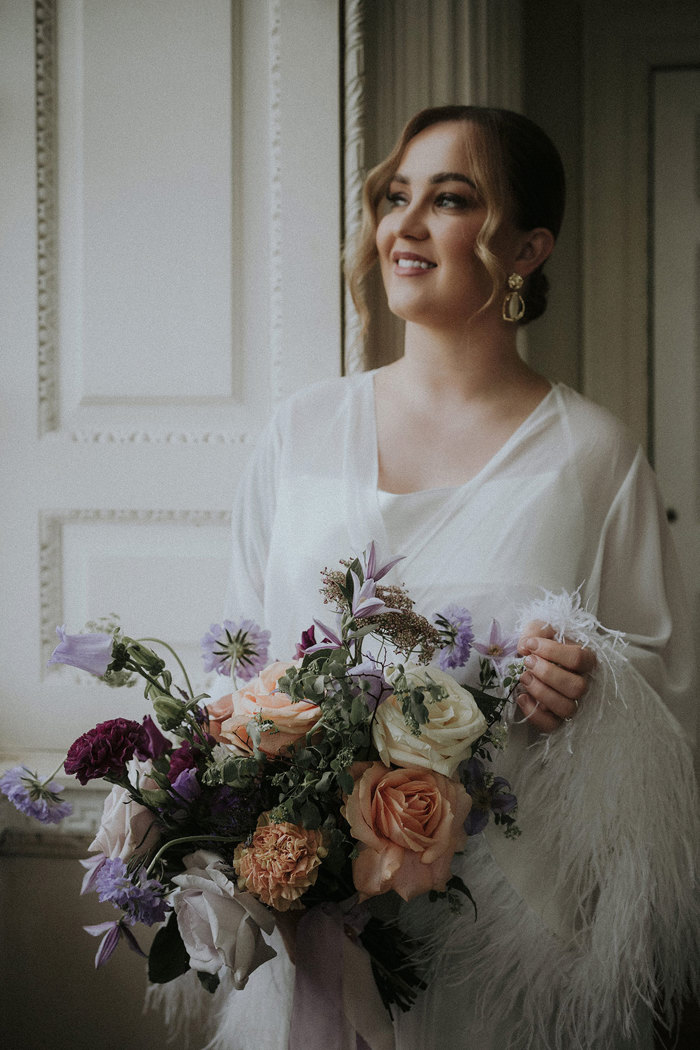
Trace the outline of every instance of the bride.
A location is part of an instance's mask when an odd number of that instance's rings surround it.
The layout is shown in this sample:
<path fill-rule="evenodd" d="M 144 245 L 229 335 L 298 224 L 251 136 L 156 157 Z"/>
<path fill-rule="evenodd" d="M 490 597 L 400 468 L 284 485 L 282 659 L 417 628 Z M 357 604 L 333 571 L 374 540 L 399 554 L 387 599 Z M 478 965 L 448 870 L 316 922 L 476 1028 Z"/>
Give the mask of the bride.
<path fill-rule="evenodd" d="M 265 431 L 236 496 L 227 617 L 252 617 L 272 631 L 272 655 L 287 659 L 311 615 L 325 616 L 318 591 L 320 569 L 375 540 L 384 554 L 404 554 L 390 577 L 406 584 L 420 612 L 430 616 L 450 603 L 469 606 L 477 636 L 488 637 L 493 616 L 506 634 L 518 630 L 527 668 L 501 769 L 518 788 L 522 836 L 512 843 L 495 828 L 473 838 L 455 863 L 477 901 L 478 917 L 437 915 L 421 898 L 405 908 L 402 922 L 416 933 L 432 932 L 435 949 L 429 990 L 393 1024 L 396 1050 L 615 1050 L 650 1047 L 653 1010 L 671 1020 L 688 972 L 698 972 L 698 935 L 693 863 L 697 818 L 688 735 L 692 656 L 682 583 L 652 471 L 641 451 L 611 415 L 562 385 L 552 384 L 525 364 L 516 350 L 516 329 L 545 311 L 547 286 L 543 268 L 559 232 L 564 206 L 564 176 L 557 152 L 540 128 L 513 112 L 473 107 L 445 107 L 421 112 L 408 123 L 392 153 L 366 179 L 364 226 L 349 281 L 363 316 L 365 278 L 379 264 L 390 311 L 405 321 L 404 355 L 384 368 L 318 384 L 285 401 Z M 280 1050 L 287 1046 L 293 966 L 278 940 L 278 959 L 254 972 L 244 993 L 233 993 L 222 1007 L 215 1047 Z"/>

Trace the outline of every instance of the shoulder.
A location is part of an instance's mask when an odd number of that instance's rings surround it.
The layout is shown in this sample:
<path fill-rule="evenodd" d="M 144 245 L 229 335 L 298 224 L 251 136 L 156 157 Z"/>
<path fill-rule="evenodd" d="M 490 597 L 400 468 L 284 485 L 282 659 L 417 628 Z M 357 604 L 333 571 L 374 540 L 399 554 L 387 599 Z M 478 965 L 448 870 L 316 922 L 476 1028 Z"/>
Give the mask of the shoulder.
<path fill-rule="evenodd" d="M 556 384 L 552 390 L 556 407 L 572 459 L 581 466 L 587 463 L 618 478 L 624 477 L 635 462 L 645 458 L 641 448 L 624 424 L 605 408 L 563 384 Z"/>
<path fill-rule="evenodd" d="M 276 426 L 286 435 L 300 433 L 311 436 L 315 433 L 328 432 L 329 428 L 343 425 L 343 421 L 351 419 L 371 403 L 372 385 L 371 373 L 356 373 L 346 377 L 334 377 L 316 382 L 285 397 L 277 406 L 273 414 Z"/>

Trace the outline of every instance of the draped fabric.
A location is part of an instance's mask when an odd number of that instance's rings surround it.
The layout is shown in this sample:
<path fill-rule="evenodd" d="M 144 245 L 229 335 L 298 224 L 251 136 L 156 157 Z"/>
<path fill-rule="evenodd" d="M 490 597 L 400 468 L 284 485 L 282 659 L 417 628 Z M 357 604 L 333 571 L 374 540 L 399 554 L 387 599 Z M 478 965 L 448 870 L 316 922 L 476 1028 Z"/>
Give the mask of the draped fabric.
<path fill-rule="evenodd" d="M 535 613 L 599 652 L 599 670 L 574 722 L 545 739 L 515 718 L 501 763 L 521 801 L 523 835 L 511 844 L 495 829 L 472 840 L 455 865 L 478 901 L 478 921 L 467 912 L 457 920 L 422 900 L 405 908 L 405 924 L 433 939 L 431 988 L 395 1026 L 397 1050 L 503 1050 L 507 1047 L 606 1050 L 649 1046 L 649 1012 L 654 1000 L 682 989 L 684 965 L 698 969 L 698 914 L 694 891 L 697 856 L 697 808 L 692 781 L 693 656 L 681 577 L 652 471 L 640 450 L 611 415 L 562 385 L 556 385 L 478 475 L 459 487 L 399 495 L 379 492 L 372 372 L 316 385 L 283 403 L 265 431 L 236 493 L 227 618 L 254 618 L 272 632 L 271 657 L 290 660 L 303 628 L 330 615 L 319 594 L 320 570 L 365 549 L 373 538 L 383 555 L 405 554 L 386 581 L 406 583 L 420 613 L 430 616 L 452 602 L 470 608 L 477 637 L 487 637 L 493 617 L 511 633 Z M 286 1048 L 292 970 L 280 947 L 280 957 L 253 974 L 247 989 L 223 1001 L 216 1046 L 226 1050 Z"/>

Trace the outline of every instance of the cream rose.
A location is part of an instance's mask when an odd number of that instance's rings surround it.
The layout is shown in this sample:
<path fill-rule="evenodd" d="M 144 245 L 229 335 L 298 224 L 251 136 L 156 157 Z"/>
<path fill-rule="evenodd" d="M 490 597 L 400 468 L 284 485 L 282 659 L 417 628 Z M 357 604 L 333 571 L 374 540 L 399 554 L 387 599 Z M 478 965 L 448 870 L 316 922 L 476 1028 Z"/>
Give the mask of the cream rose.
<path fill-rule="evenodd" d="M 355 783 L 353 793 L 346 799 L 345 812 L 352 836 L 359 842 L 359 854 L 353 861 L 353 880 L 362 900 L 393 890 L 407 901 L 431 889 L 443 891 L 450 876 L 451 862 L 455 852 L 463 847 L 467 838 L 463 826 L 472 803 L 462 784 L 433 771 L 420 768 L 387 769 L 381 762 L 356 764 L 351 770 Z"/>
<path fill-rule="evenodd" d="M 400 706 L 395 696 L 390 696 L 377 709 L 372 731 L 373 742 L 385 765 L 408 766 L 422 766 L 451 777 L 461 761 L 471 756 L 471 744 L 487 730 L 487 724 L 472 695 L 455 681 L 451 675 L 441 669 L 408 664 L 404 669 L 410 685 L 421 687 L 429 680 L 444 688 L 446 699 L 428 703 L 429 721 L 422 725 L 420 736 L 413 735 L 405 720 Z"/>
<path fill-rule="evenodd" d="M 251 894 L 240 891 L 221 869 L 222 858 L 213 852 L 201 850 L 184 857 L 185 873 L 172 877 L 178 888 L 171 898 L 181 936 L 193 969 L 212 974 L 220 974 L 222 970 L 230 970 L 234 985 L 239 990 L 244 988 L 251 973 L 277 953 L 263 939 L 261 931 L 271 934 L 275 923 L 268 910 Z"/>
<path fill-rule="evenodd" d="M 305 700 L 294 702 L 286 694 L 276 691 L 279 679 L 292 667 L 292 663 L 274 662 L 238 691 L 232 694 L 233 714 L 219 725 L 220 739 L 238 746 L 249 745 L 246 728 L 247 724 L 257 718 L 271 721 L 277 729 L 264 731 L 261 735 L 260 750 L 266 754 L 273 755 L 301 739 L 320 719 L 321 711 L 318 705 Z"/>
<path fill-rule="evenodd" d="M 111 859 L 120 858 L 126 862 L 136 853 L 145 853 L 160 840 L 160 831 L 152 812 L 133 800 L 125 788 L 114 785 L 105 800 L 101 822 L 95 838 L 88 848 L 90 852 L 98 852 Z M 156 790 L 158 785 L 149 776 L 151 766 L 133 759 L 127 766 L 131 782 L 146 790 Z"/>

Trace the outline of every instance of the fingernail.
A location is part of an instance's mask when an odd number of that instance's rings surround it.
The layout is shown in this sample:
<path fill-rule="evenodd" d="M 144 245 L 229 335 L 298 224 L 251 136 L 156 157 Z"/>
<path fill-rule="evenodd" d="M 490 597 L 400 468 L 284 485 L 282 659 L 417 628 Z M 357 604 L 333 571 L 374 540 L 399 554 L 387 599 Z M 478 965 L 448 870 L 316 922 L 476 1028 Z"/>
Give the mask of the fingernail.
<path fill-rule="evenodd" d="M 525 665 L 531 668 L 535 666 L 536 661 L 534 656 L 528 655 L 523 661 Z"/>
<path fill-rule="evenodd" d="M 527 638 L 523 646 L 528 649 L 535 650 L 538 645 L 538 638 Z"/>

